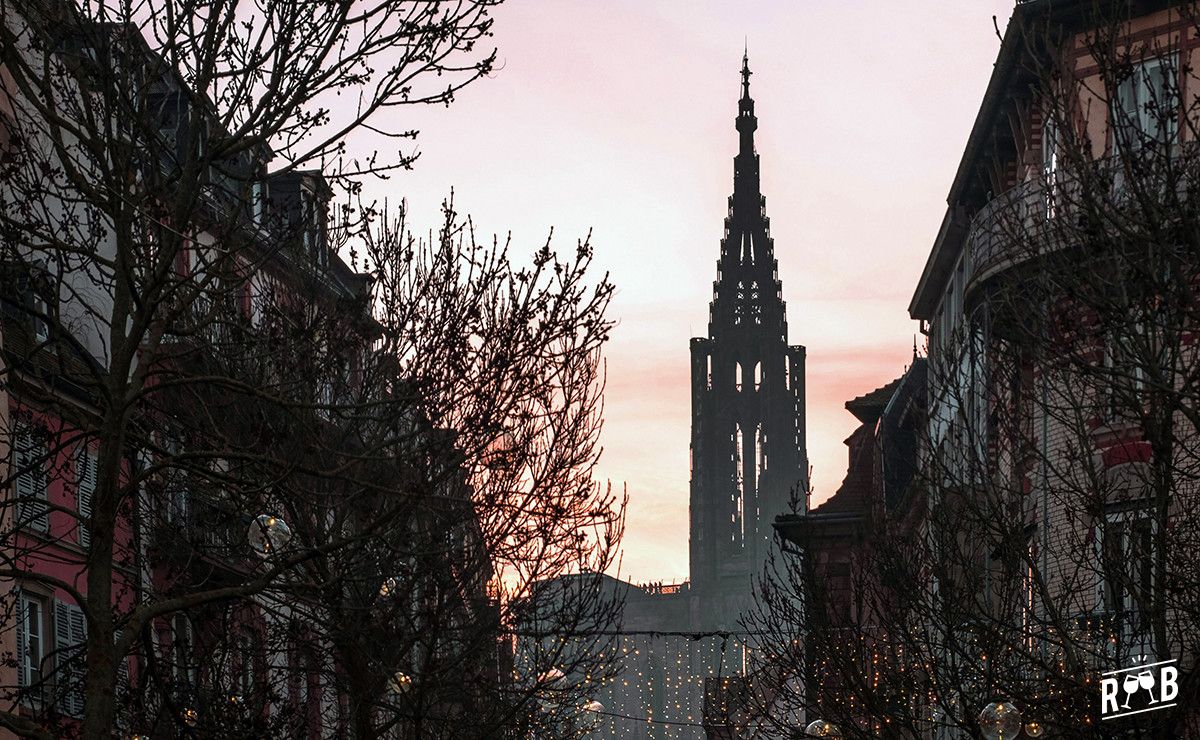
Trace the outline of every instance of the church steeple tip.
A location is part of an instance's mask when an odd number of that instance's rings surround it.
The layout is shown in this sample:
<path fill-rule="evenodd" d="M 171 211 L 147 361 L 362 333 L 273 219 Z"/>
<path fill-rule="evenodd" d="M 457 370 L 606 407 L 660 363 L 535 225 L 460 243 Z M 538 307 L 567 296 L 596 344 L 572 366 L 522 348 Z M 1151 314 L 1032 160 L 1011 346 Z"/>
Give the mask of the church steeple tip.
<path fill-rule="evenodd" d="M 743 62 L 741 70 L 742 84 L 742 100 L 750 99 L 749 88 L 749 79 L 752 73 L 749 68 L 748 63 L 748 43 L 744 48 Z"/>
<path fill-rule="evenodd" d="M 748 160 L 754 159 L 754 151 L 753 134 L 758 125 L 754 110 L 754 100 L 750 97 L 749 82 L 751 73 L 748 63 L 748 46 L 744 51 L 742 67 L 740 72 L 742 81 L 742 92 L 738 107 L 738 116 L 736 120 L 736 128 L 740 135 L 739 157 Z M 750 169 L 748 165 L 738 169 Z"/>

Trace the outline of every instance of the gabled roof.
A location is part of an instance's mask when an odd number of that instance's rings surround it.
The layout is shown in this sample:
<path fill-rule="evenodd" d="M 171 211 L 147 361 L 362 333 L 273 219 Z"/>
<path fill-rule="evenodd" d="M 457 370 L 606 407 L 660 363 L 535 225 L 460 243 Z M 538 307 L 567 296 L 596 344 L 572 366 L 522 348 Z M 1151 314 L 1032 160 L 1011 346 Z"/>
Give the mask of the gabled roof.
<path fill-rule="evenodd" d="M 884 385 L 845 403 L 845 408 L 863 423 L 871 423 L 877 419 L 891 398 L 903 379 L 903 375 Z"/>

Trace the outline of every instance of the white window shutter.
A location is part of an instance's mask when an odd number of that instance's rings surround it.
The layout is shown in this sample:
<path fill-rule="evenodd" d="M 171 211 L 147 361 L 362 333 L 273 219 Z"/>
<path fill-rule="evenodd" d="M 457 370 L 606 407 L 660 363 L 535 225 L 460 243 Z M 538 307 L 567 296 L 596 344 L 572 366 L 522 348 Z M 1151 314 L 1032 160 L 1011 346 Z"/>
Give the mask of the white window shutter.
<path fill-rule="evenodd" d="M 27 424 L 21 424 L 16 428 L 13 465 L 20 471 L 15 480 L 15 493 L 18 503 L 18 517 L 21 524 L 30 529 L 44 532 L 48 530 L 48 509 L 43 502 L 47 496 L 44 454 L 35 442 L 32 431 Z"/>
<path fill-rule="evenodd" d="M 86 659 L 87 623 L 82 608 L 72 605 L 71 610 L 73 644 L 77 647 L 75 654 L 75 659 L 78 667 L 77 672 L 78 678 L 72 696 L 74 703 L 75 715 L 82 717 L 85 712 L 85 702 L 84 685 L 86 677 Z"/>
<path fill-rule="evenodd" d="M 56 672 L 57 682 L 58 707 L 60 712 L 69 716 L 80 717 L 85 713 L 83 683 L 85 673 L 87 625 L 82 609 L 77 606 L 54 600 L 54 621 L 55 649 L 59 666 Z"/>
<path fill-rule="evenodd" d="M 97 469 L 95 456 L 85 448 L 81 448 L 77 454 L 76 462 L 77 484 L 77 511 L 79 516 L 78 535 L 78 540 L 81 547 L 87 548 L 90 543 L 90 531 L 87 524 L 90 520 L 93 495 L 96 487 L 97 477 Z"/>
<path fill-rule="evenodd" d="M 27 686 L 28 680 L 26 672 L 26 647 L 28 638 L 26 629 L 27 611 L 25 598 L 18 588 L 15 592 L 17 603 L 17 678 L 18 686 L 23 688 Z"/>
<path fill-rule="evenodd" d="M 54 648 L 57 666 L 55 673 L 55 692 L 58 698 L 58 709 L 62 714 L 72 715 L 73 705 L 69 697 L 74 680 L 74 674 L 72 662 L 70 617 L 68 605 L 57 600 L 53 600 Z"/>

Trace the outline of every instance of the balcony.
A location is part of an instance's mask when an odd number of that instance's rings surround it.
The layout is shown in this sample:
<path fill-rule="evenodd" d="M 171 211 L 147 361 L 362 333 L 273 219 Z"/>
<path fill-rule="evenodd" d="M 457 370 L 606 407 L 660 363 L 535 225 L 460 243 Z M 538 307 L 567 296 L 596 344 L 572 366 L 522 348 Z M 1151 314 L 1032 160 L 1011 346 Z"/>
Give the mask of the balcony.
<path fill-rule="evenodd" d="M 1050 242 L 1047 233 L 1049 223 L 1055 216 L 1047 199 L 1043 182 L 1032 180 L 1017 186 L 994 198 L 975 214 L 968 227 L 965 243 L 966 276 L 965 295 L 970 295 L 978 286 L 1007 269 L 1042 253 L 1042 245 Z"/>
<path fill-rule="evenodd" d="M 1127 153 L 1093 160 L 1082 170 L 1058 172 L 1026 181 L 991 199 L 969 222 L 964 241 L 965 278 L 964 298 L 968 298 L 978 287 L 1011 268 L 1081 243 L 1099 231 L 1124 240 L 1127 233 L 1150 232 L 1162 226 L 1162 213 L 1176 213 L 1191 200 L 1200 167 L 1200 143 L 1189 142 L 1173 145 L 1168 152 L 1149 147 L 1141 154 Z M 1047 187 L 1053 187 L 1054 198 L 1048 197 Z M 1059 266 L 1071 269 L 1072 263 L 1064 262 Z"/>

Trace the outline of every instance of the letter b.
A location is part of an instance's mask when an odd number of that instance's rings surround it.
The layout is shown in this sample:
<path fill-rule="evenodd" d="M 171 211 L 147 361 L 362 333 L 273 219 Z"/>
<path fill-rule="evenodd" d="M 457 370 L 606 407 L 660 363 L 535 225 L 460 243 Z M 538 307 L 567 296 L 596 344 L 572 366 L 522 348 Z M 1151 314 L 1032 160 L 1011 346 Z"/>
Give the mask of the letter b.
<path fill-rule="evenodd" d="M 1176 667 L 1172 665 L 1162 667 L 1160 674 L 1161 689 L 1159 702 L 1167 702 L 1172 701 L 1177 697 L 1179 689 L 1177 683 L 1178 671 Z"/>

